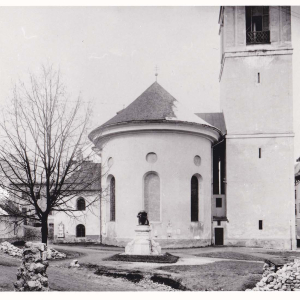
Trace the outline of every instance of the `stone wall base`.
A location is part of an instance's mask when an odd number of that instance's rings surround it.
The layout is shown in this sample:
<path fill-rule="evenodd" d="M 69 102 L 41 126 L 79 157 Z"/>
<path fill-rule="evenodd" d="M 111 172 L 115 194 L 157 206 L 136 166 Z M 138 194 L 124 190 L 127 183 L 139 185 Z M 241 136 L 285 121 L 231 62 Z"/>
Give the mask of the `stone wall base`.
<path fill-rule="evenodd" d="M 202 247 L 206 247 L 211 245 L 211 240 L 207 239 L 154 239 L 155 243 L 156 242 L 160 244 L 161 248 L 183 248 Z M 115 238 L 103 237 L 103 244 L 112 245 L 121 247 L 125 247 L 132 239 L 126 238 Z"/>
<path fill-rule="evenodd" d="M 55 234 L 54 239 L 54 243 L 58 244 L 61 243 L 78 243 L 83 242 L 81 243 L 90 242 L 100 242 L 100 238 L 99 235 L 86 235 L 86 237 L 79 238 L 74 235 L 69 235 L 63 238 L 58 238 Z"/>
<path fill-rule="evenodd" d="M 276 249 L 289 250 L 295 250 L 296 248 L 296 240 L 284 239 L 225 239 L 224 241 L 224 245 L 229 246 L 238 246 L 243 247 L 260 248 Z"/>
<path fill-rule="evenodd" d="M 296 250 L 296 240 L 292 240 L 292 248 L 290 239 L 224 239 L 224 246 L 243 247 L 256 248 L 260 248 L 288 250 Z M 206 247 L 212 245 L 210 239 L 154 239 L 154 241 L 158 242 L 161 248 L 174 248 L 172 249 L 181 248 Z M 121 247 L 125 247 L 132 239 L 126 238 L 117 238 L 103 237 L 103 244 L 112 245 Z"/>

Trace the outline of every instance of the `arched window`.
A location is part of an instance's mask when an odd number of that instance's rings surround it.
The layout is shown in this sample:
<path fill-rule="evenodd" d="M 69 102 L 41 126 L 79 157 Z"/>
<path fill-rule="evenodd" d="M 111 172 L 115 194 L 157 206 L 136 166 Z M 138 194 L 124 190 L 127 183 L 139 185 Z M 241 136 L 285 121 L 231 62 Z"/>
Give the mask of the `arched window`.
<path fill-rule="evenodd" d="M 85 200 L 83 198 L 79 198 L 77 201 L 77 210 L 82 211 L 84 211 L 86 209 Z"/>
<path fill-rule="evenodd" d="M 148 217 L 149 221 L 160 221 L 160 181 L 159 176 L 155 173 L 150 173 L 145 176 L 144 181 L 144 208 L 147 213 L 148 213 Z"/>
<path fill-rule="evenodd" d="M 112 175 L 112 177 L 110 181 L 110 221 L 115 221 L 116 217 L 116 209 L 115 204 L 116 206 L 115 191 L 115 186 L 116 184 L 115 179 Z"/>
<path fill-rule="evenodd" d="M 191 221 L 194 222 L 198 222 L 199 220 L 199 184 L 198 179 L 194 174 L 191 179 Z"/>
<path fill-rule="evenodd" d="M 85 237 L 85 226 L 81 224 L 80 224 L 76 226 L 76 237 Z"/>

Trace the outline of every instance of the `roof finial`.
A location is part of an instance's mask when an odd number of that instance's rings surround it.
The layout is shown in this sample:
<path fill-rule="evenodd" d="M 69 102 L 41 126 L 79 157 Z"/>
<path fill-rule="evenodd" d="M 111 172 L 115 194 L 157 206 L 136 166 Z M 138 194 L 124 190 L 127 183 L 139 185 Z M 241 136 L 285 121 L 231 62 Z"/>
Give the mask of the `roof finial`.
<path fill-rule="evenodd" d="M 156 82 L 157 82 L 158 70 L 157 64 L 155 68 L 156 73 L 155 74 L 156 78 Z"/>

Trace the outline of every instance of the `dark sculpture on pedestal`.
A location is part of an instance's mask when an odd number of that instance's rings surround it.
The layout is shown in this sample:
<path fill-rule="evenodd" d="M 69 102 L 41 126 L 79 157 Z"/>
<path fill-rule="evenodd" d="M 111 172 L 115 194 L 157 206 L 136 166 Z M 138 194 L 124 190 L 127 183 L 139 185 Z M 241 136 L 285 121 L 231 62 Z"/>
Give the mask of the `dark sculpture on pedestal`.
<path fill-rule="evenodd" d="M 139 225 L 149 225 L 149 222 L 147 216 L 147 212 L 143 210 L 144 211 L 140 211 L 137 216 L 138 218 Z"/>
<path fill-rule="evenodd" d="M 125 254 L 128 255 L 161 255 L 161 248 L 158 243 L 153 240 L 151 236 L 151 230 L 147 216 L 147 212 L 143 210 L 139 212 L 137 216 L 138 220 L 138 225 L 136 226 L 135 233 L 135 238 L 126 245 L 125 250 Z"/>

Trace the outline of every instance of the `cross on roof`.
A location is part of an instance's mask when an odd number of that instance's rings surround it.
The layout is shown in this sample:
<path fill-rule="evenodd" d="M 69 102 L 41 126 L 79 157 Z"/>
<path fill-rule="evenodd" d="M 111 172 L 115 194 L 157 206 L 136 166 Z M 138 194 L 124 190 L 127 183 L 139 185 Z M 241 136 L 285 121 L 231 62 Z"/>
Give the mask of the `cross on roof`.
<path fill-rule="evenodd" d="M 155 68 L 156 73 L 155 74 L 156 78 L 156 82 L 157 82 L 158 70 L 159 70 L 157 66 Z"/>

